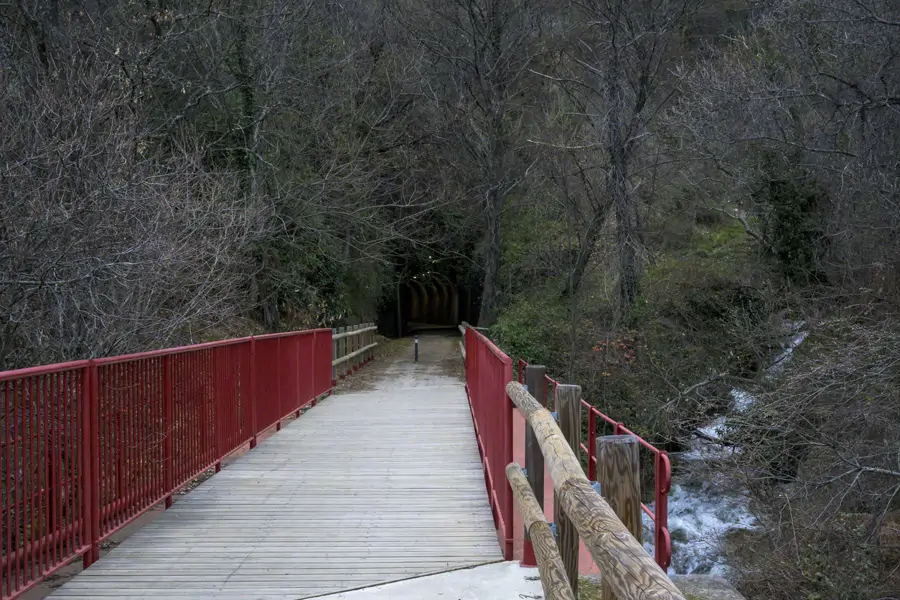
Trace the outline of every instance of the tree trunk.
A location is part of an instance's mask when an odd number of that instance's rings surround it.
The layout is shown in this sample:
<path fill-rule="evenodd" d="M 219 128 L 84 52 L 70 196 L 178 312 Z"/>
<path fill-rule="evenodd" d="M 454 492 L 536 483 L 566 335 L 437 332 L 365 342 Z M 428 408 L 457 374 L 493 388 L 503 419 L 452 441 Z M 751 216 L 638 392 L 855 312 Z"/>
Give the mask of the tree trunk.
<path fill-rule="evenodd" d="M 567 281 L 564 295 L 573 295 L 578 293 L 582 285 L 587 267 L 603 227 L 609 214 L 611 203 L 607 202 L 597 210 L 594 213 L 587 229 L 581 241 L 579 251 L 574 264 L 569 281 Z"/>
<path fill-rule="evenodd" d="M 497 293 L 501 254 L 500 243 L 500 223 L 502 211 L 502 199 L 496 187 L 487 192 L 487 211 L 488 221 L 487 225 L 484 270 L 481 304 L 478 322 L 478 326 L 489 327 L 497 320 Z"/>
<path fill-rule="evenodd" d="M 636 301 L 640 274 L 639 253 L 640 242 L 638 237 L 635 207 L 627 187 L 624 161 L 620 164 L 614 164 L 619 161 L 615 159 L 606 183 L 615 207 L 616 217 L 616 236 L 619 265 L 619 308 L 622 313 L 627 312 Z"/>
<path fill-rule="evenodd" d="M 636 301 L 640 274 L 639 270 L 640 242 L 638 235 L 636 212 L 632 196 L 628 189 L 627 175 L 629 152 L 624 115 L 626 108 L 625 92 L 620 74 L 622 65 L 618 54 L 619 50 L 614 43 L 608 59 L 605 99 L 609 116 L 605 124 L 610 164 L 606 179 L 606 188 L 615 209 L 619 280 L 619 314 L 626 314 Z"/>

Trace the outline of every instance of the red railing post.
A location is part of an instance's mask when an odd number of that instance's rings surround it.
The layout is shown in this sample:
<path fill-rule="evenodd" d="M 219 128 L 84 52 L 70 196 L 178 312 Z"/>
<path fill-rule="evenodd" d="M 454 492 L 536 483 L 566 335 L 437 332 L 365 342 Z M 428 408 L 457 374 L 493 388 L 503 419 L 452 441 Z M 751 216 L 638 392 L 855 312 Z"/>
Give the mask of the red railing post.
<path fill-rule="evenodd" d="M 654 520 L 655 530 L 654 542 L 656 563 L 666 572 L 671 561 L 671 540 L 667 525 L 668 509 L 668 494 L 671 484 L 671 465 L 666 452 L 660 451 L 656 456 L 655 516 Z"/>
<path fill-rule="evenodd" d="M 319 362 L 326 359 L 324 357 L 320 356 L 318 338 L 321 332 L 319 331 L 313 331 L 312 356 L 310 360 L 311 367 L 310 371 L 311 375 L 310 376 L 312 383 L 312 397 L 310 405 L 311 407 L 315 407 L 317 403 L 317 397 L 319 392 L 318 385 Z"/>
<path fill-rule="evenodd" d="M 296 348 L 295 389 L 295 397 L 293 401 L 294 415 L 298 419 L 300 415 L 300 407 L 309 400 L 301 395 L 302 383 L 302 376 L 301 367 L 304 363 L 304 358 L 307 358 L 306 362 L 312 367 L 314 366 L 315 346 L 315 334 L 313 331 L 312 336 L 312 351 L 310 356 L 304 357 L 303 353 L 302 350 L 305 339 L 301 337 L 296 338 Z M 311 368 L 309 372 L 313 372 Z"/>
<path fill-rule="evenodd" d="M 81 472 L 82 478 L 82 494 L 81 517 L 82 523 L 81 542 L 86 548 L 83 555 L 83 565 L 85 569 L 99 559 L 99 549 L 100 507 L 101 501 L 99 468 L 98 377 L 96 364 L 91 360 L 85 370 L 82 382 L 82 391 L 83 409 L 79 411 L 82 422 Z"/>
<path fill-rule="evenodd" d="M 511 361 L 508 357 L 503 369 L 503 374 L 499 391 L 500 397 L 506 408 L 505 415 L 504 431 L 503 436 L 505 440 L 504 446 L 506 455 L 498 470 L 501 473 L 505 473 L 505 466 L 512 462 L 514 457 L 513 438 L 513 419 L 516 408 L 507 394 L 506 389 L 508 383 L 513 381 L 513 369 Z M 513 560 L 514 525 L 513 508 L 513 496 L 510 484 L 506 477 L 500 476 L 500 483 L 505 489 L 503 508 L 506 531 L 505 550 L 504 555 L 506 560 Z"/>
<path fill-rule="evenodd" d="M 251 434 L 250 449 L 256 448 L 257 444 L 258 423 L 257 418 L 257 403 L 258 395 L 257 391 L 256 362 L 256 343 L 255 336 L 251 336 L 250 341 L 249 387 L 249 398 L 247 399 L 246 406 L 249 411 L 250 432 Z"/>
<path fill-rule="evenodd" d="M 164 486 L 166 495 L 165 500 L 165 509 L 171 508 L 173 502 L 174 480 L 174 465 L 173 438 L 175 433 L 174 412 L 174 407 L 171 365 L 172 355 L 166 355 L 162 357 L 163 377 L 163 430 L 165 435 L 164 440 Z"/>
<path fill-rule="evenodd" d="M 276 404 L 278 408 L 276 412 L 276 432 L 280 431 L 282 426 L 281 417 L 285 413 L 284 409 L 283 386 L 285 376 L 287 375 L 282 368 L 282 363 L 281 344 L 282 338 L 278 337 L 275 341 L 276 349 L 274 362 L 276 366 Z"/>
<path fill-rule="evenodd" d="M 224 352 L 224 347 L 211 348 L 212 358 L 212 365 L 213 375 L 211 379 L 213 388 L 212 403 L 215 431 L 214 435 L 217 460 L 215 464 L 215 473 L 221 472 L 221 459 L 224 455 L 226 446 L 224 434 L 225 426 L 224 422 L 225 416 L 225 412 L 224 403 L 226 399 L 223 369 L 223 362 L 220 355 Z"/>
<path fill-rule="evenodd" d="M 597 418 L 593 408 L 588 406 L 588 436 L 587 445 L 588 463 L 588 479 L 592 481 L 597 481 L 595 460 L 596 454 L 597 422 Z"/>

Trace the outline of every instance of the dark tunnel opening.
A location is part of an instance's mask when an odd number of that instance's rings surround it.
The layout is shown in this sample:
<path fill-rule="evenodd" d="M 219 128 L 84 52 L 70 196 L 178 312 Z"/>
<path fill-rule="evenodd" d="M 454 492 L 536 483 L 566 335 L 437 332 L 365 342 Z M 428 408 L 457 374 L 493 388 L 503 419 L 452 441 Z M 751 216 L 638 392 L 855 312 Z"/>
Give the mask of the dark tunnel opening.
<path fill-rule="evenodd" d="M 394 291 L 393 298 L 382 305 L 379 315 L 379 323 L 382 334 L 394 337 L 401 337 L 428 330 L 453 329 L 464 321 L 472 323 L 477 319 L 479 308 L 479 298 L 470 286 L 460 285 L 445 277 L 437 276 L 422 278 L 414 276 L 397 284 Z"/>

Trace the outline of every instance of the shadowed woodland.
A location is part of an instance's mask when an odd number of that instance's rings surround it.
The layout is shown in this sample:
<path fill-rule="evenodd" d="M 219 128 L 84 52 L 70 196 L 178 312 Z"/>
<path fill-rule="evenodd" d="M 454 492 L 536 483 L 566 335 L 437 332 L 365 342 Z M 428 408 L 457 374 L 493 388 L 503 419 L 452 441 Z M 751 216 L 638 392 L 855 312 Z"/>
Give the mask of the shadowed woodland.
<path fill-rule="evenodd" d="M 485 327 L 503 348 L 582 386 L 592 403 L 675 453 L 687 449 L 703 424 L 723 415 L 727 424 L 708 441 L 731 450 L 711 467 L 746 492 L 758 526 L 724 540 L 730 576 L 749 599 L 884 599 L 900 594 L 900 4 L 893 0 L 280 0 L 193 1 L 20 0 L 0 4 L 0 369 L 111 355 L 256 333 L 373 321 L 397 324 L 410 284 L 456 291 L 456 311 L 440 310 Z M 749 406 L 735 407 L 733 388 L 753 396 Z M 785 340 L 800 333 L 804 342 L 785 355 Z"/>

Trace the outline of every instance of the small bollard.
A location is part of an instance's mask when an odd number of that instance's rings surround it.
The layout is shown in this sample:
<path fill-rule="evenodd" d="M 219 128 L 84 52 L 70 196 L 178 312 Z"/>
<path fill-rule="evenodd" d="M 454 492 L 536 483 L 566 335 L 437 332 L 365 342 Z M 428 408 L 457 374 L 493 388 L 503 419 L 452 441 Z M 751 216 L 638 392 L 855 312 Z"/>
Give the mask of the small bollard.
<path fill-rule="evenodd" d="M 418 363 L 419 348 L 419 344 L 418 335 L 414 336 L 414 361 Z"/>

